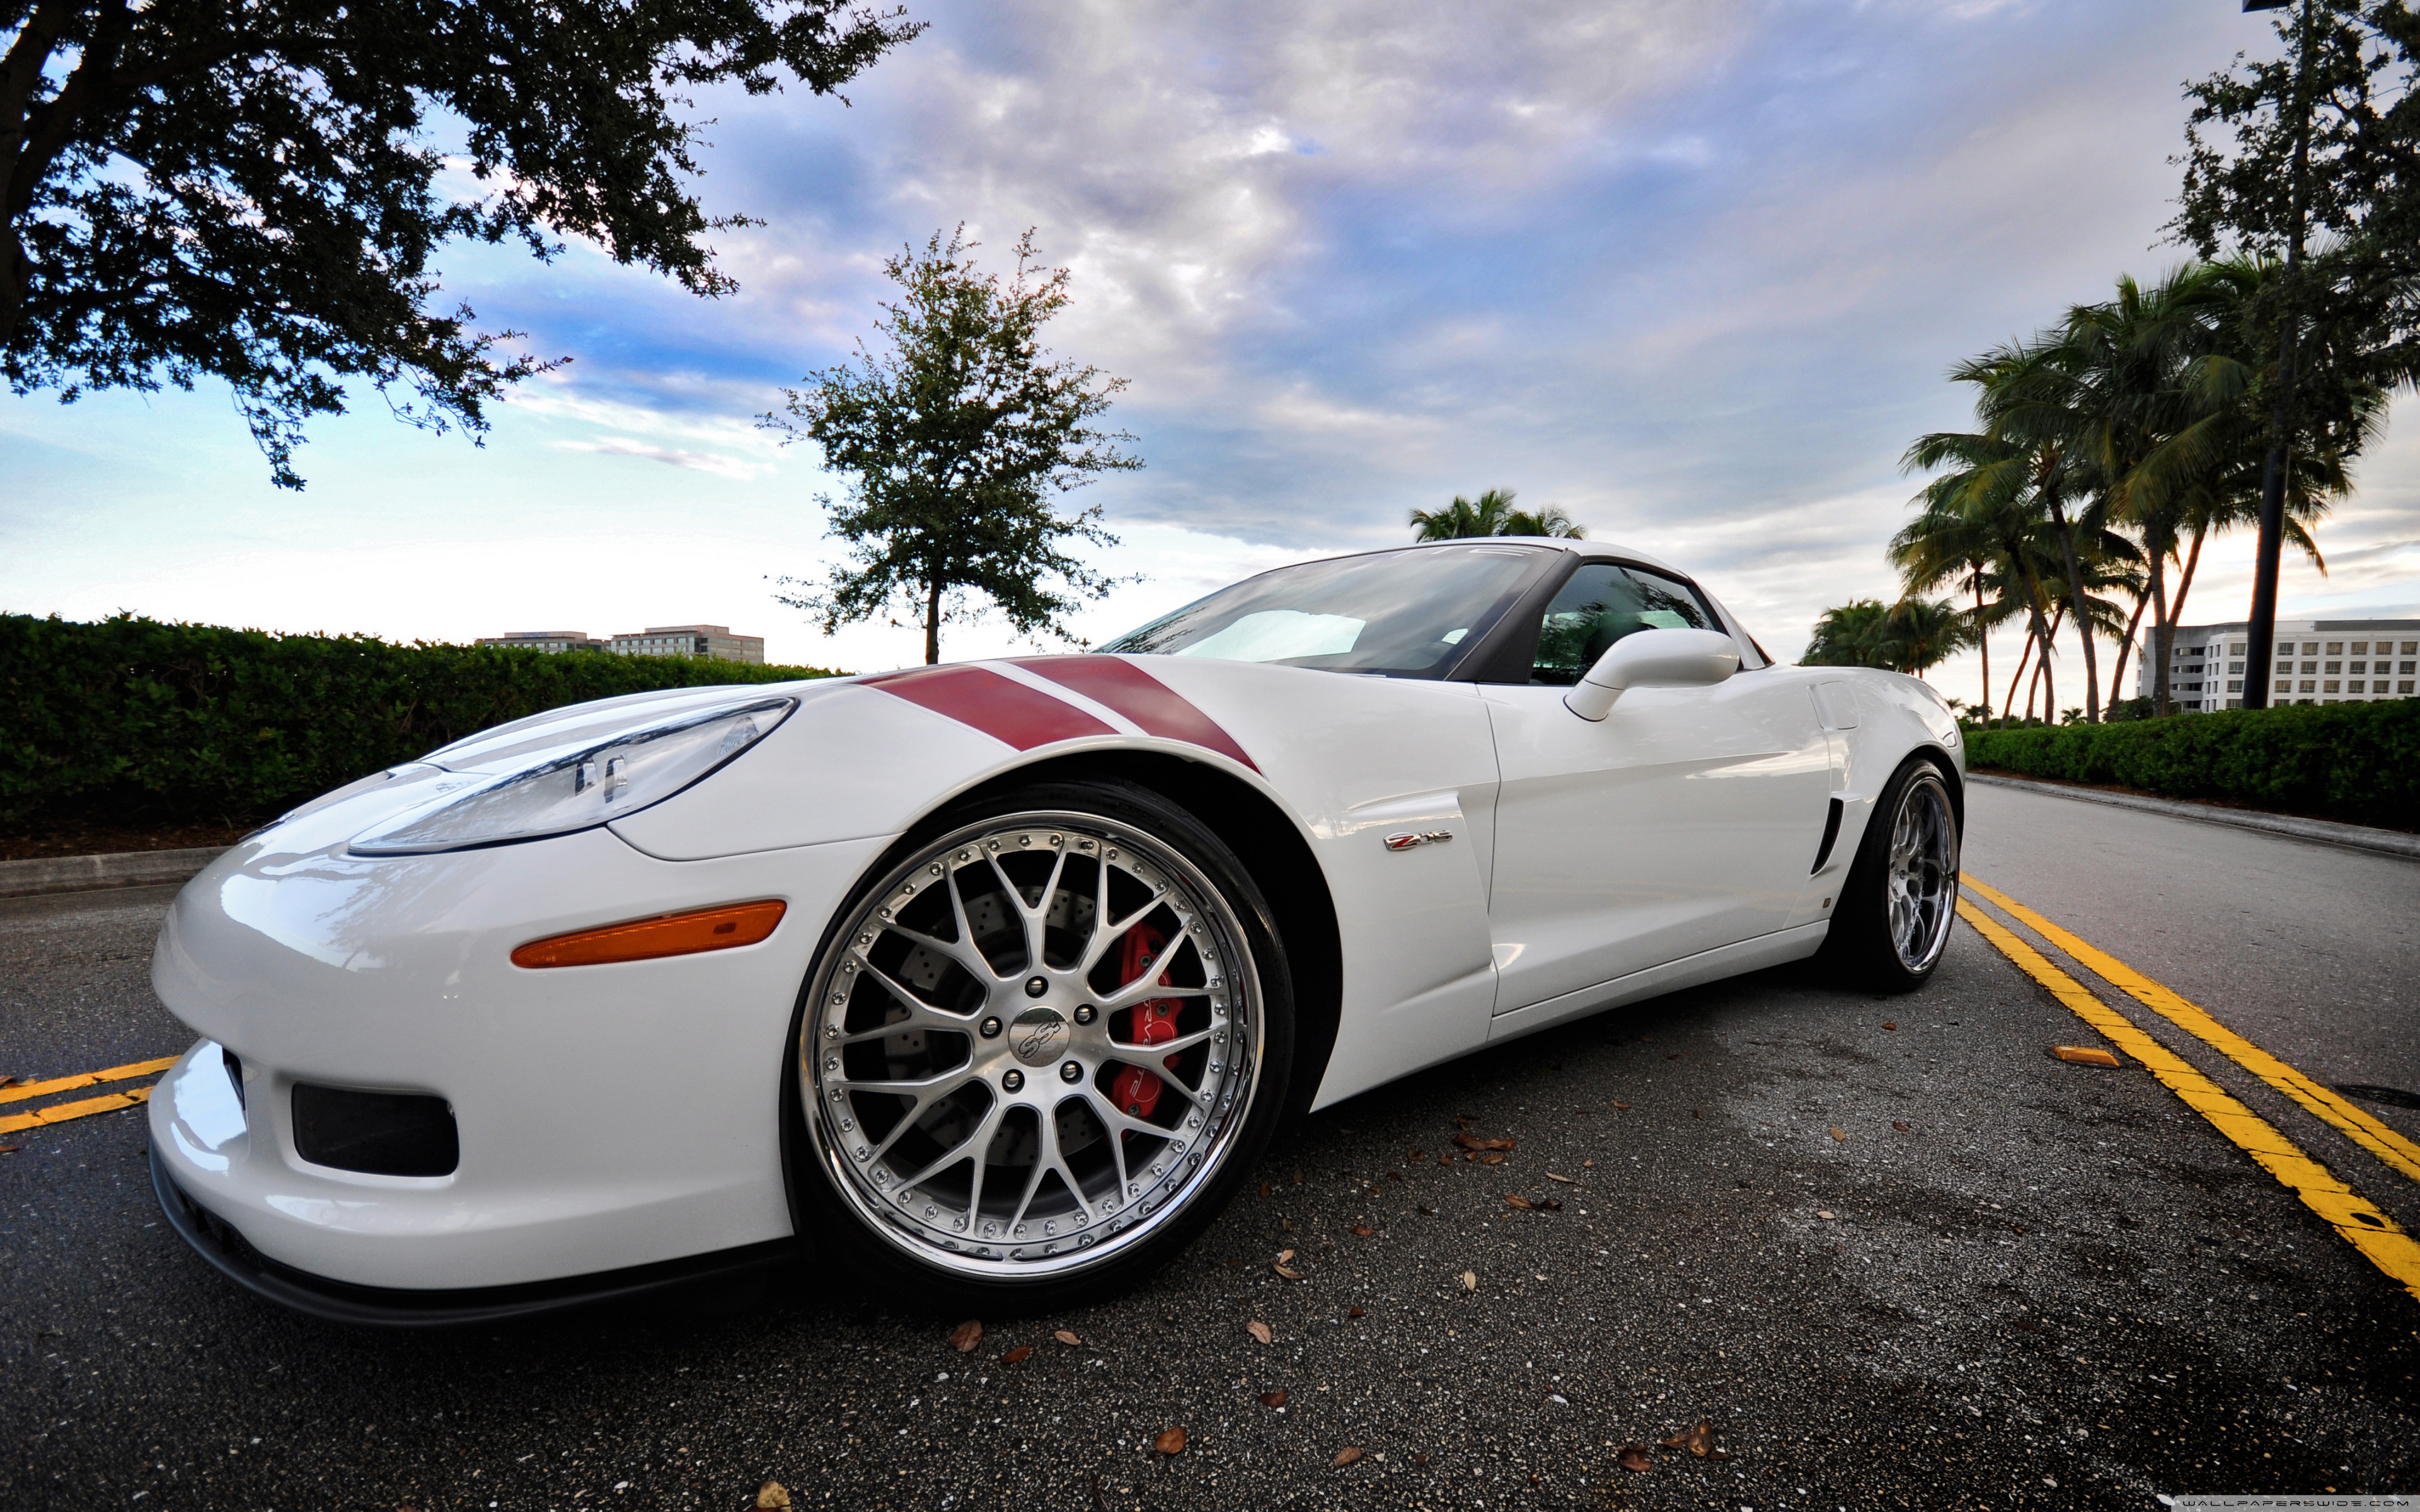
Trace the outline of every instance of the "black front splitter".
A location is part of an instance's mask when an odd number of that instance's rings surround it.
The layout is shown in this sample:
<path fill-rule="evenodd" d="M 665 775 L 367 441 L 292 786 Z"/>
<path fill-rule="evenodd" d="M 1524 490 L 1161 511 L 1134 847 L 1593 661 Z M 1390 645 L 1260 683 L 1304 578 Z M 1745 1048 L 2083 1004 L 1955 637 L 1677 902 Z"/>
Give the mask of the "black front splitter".
<path fill-rule="evenodd" d="M 170 1227 L 215 1269 L 252 1293 L 300 1312 L 328 1321 L 391 1328 L 442 1328 L 521 1319 L 680 1288 L 759 1280 L 765 1272 L 799 1257 L 796 1241 L 779 1240 L 635 1268 L 505 1287 L 425 1291 L 359 1286 L 313 1275 L 261 1256 L 226 1224 L 188 1197 L 175 1182 L 156 1147 L 148 1156 L 154 1188 Z"/>

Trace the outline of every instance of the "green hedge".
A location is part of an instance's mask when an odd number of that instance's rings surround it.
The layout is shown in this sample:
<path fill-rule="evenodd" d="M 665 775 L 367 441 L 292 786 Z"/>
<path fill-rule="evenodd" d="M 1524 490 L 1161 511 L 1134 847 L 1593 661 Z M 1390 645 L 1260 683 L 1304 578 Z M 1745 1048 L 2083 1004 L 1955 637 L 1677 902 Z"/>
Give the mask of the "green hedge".
<path fill-rule="evenodd" d="M 282 635 L 121 616 L 97 624 L 0 613 L 0 825 L 24 829 L 50 820 L 253 824 L 362 775 L 417 757 L 469 733 L 550 708 L 630 692 L 710 684 L 768 682 L 834 674 L 818 669 L 426 643 L 406 646 L 360 636 Z"/>
<path fill-rule="evenodd" d="M 2298 705 L 2256 711 L 2236 710 L 2113 724 L 1968 731 L 1969 766 L 2035 777 L 2127 787 L 2179 798 L 2224 800 L 2260 809 L 2407 830 L 2420 829 L 2420 698 L 2387 702 Z"/>

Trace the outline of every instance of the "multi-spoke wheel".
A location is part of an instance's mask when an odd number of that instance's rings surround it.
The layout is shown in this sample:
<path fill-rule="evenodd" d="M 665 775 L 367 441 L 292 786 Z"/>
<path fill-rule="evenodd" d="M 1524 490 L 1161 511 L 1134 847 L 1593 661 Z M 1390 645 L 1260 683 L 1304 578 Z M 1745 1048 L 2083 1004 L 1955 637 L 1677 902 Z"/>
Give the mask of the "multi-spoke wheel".
<path fill-rule="evenodd" d="M 797 1044 L 798 1090 L 822 1204 L 851 1227 L 838 1247 L 863 1269 L 923 1278 L 939 1297 L 1015 1293 L 1030 1300 L 1112 1284 L 1103 1272 L 1147 1269 L 1207 1221 L 1266 1135 L 1281 1100 L 1292 1029 L 1281 956 L 1258 892 L 1230 852 L 1189 816 L 1140 788 L 1089 783 L 1035 788 L 956 815 L 898 854 L 836 920 L 800 1005 Z"/>
<path fill-rule="evenodd" d="M 1884 992 L 1906 992 L 1921 986 L 1938 965 L 1950 932 L 1958 889 L 1960 840 L 1957 810 L 1939 767 L 1924 757 L 1914 757 L 1895 774 L 1871 816 L 1835 911 L 1823 955 L 1840 971 L 1861 984 Z"/>

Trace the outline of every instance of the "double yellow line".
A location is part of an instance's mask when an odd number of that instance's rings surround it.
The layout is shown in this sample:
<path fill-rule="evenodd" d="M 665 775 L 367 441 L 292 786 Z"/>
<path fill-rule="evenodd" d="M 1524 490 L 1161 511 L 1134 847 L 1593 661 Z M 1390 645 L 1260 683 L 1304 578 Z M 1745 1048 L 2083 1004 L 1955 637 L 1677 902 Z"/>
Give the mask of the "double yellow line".
<path fill-rule="evenodd" d="M 149 1085 L 0 1118 L 0 1137 L 27 1129 L 60 1123 L 76 1119 L 134 1106 L 147 1101 L 152 1088 Z M 92 1086 L 158 1074 L 172 1066 L 178 1057 L 172 1056 L 81 1074 L 0 1088 L 0 1104 L 22 1102 Z"/>
<path fill-rule="evenodd" d="M 1958 913 L 2024 972 L 2152 1074 L 2294 1194 L 2377 1267 L 2420 1299 L 2420 1242 L 2272 1124 L 2057 966 L 2010 929 L 1962 897 Z M 2104 980 L 2191 1034 L 2333 1126 L 2403 1176 L 2420 1180 L 2420 1147 L 2335 1092 L 2230 1030 L 2195 1004 L 1970 875 L 1962 885 Z"/>

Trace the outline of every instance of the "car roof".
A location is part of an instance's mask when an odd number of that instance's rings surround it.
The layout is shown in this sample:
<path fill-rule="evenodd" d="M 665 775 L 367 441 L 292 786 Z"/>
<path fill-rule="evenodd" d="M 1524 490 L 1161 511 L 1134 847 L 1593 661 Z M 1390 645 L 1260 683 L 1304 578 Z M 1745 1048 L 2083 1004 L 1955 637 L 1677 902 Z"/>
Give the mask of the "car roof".
<path fill-rule="evenodd" d="M 1374 548 L 1370 554 L 1385 550 L 1459 547 L 1486 544 L 1506 544 L 1554 548 L 1590 559 L 1615 559 L 1656 567 L 1679 577 L 1688 577 L 1686 573 L 1652 553 L 1614 542 L 1590 539 L 1511 535 L 1503 536 L 1468 537 L 1413 543 L 1405 547 Z"/>

